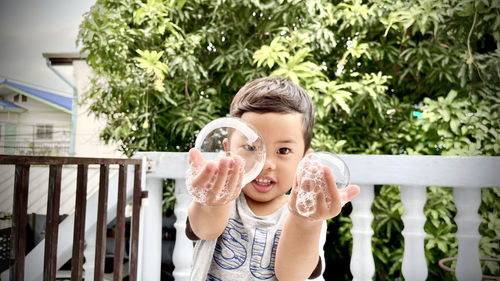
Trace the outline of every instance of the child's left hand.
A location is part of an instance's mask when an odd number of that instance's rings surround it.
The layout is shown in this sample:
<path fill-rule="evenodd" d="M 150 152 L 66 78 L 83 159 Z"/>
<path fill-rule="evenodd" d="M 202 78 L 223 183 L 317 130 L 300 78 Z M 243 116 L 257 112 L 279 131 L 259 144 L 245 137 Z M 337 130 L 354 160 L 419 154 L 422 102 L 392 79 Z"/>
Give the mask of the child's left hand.
<path fill-rule="evenodd" d="M 344 204 L 350 201 L 359 194 L 360 190 L 357 185 L 350 185 L 340 190 L 337 187 L 331 169 L 328 167 L 322 166 L 316 163 L 311 163 L 309 165 L 297 173 L 293 186 L 289 202 L 289 208 L 292 213 L 306 218 L 310 220 L 324 220 L 332 218 L 339 214 Z"/>

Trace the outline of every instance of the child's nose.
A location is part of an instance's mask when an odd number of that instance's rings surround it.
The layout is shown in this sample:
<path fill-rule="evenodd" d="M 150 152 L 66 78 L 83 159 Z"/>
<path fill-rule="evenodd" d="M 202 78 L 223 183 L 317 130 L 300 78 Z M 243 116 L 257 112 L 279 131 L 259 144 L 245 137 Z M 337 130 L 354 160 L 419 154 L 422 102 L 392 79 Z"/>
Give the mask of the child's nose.
<path fill-rule="evenodd" d="M 273 156 L 266 153 L 266 159 L 263 168 L 263 170 L 271 170 L 275 169 L 276 165 L 275 164 L 275 160 Z"/>

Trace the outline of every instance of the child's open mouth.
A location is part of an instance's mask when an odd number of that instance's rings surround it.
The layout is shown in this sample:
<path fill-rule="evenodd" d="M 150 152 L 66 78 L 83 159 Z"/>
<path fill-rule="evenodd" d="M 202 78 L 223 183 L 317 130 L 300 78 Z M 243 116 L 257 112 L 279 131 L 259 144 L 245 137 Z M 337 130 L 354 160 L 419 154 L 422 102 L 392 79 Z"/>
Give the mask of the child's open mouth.
<path fill-rule="evenodd" d="M 259 177 L 252 181 L 252 183 L 255 189 L 259 192 L 263 193 L 267 192 L 271 190 L 275 183 L 271 178 L 265 177 Z"/>

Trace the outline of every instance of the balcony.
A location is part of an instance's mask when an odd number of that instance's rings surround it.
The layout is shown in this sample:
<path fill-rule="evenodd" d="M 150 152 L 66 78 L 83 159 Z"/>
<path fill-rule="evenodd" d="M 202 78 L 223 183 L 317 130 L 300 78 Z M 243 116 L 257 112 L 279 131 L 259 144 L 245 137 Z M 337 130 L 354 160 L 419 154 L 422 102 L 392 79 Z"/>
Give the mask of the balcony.
<path fill-rule="evenodd" d="M 371 241 L 373 231 L 371 227 L 373 216 L 371 208 L 374 197 L 374 185 L 389 184 L 401 186 L 401 200 L 405 209 L 402 219 L 405 227 L 402 233 L 404 240 L 404 256 L 401 269 L 405 280 L 426 280 L 428 273 L 427 264 L 424 253 L 424 239 L 426 235 L 424 228 L 425 218 L 423 208 L 426 201 L 426 186 L 440 186 L 453 188 L 454 199 L 457 210 L 456 222 L 458 229 L 455 235 L 458 241 L 458 253 L 455 271 L 457 280 L 462 281 L 482 280 L 482 275 L 478 247 L 481 236 L 478 231 L 480 220 L 477 211 L 481 203 L 481 188 L 500 186 L 500 157 L 404 156 L 374 155 L 341 155 L 351 169 L 351 181 L 361 187 L 361 194 L 352 202 L 353 210 L 350 216 L 353 223 L 351 231 L 353 238 L 353 246 L 350 267 L 354 280 L 372 280 L 375 270 Z M 174 211 L 177 219 L 174 225 L 177 232 L 173 258 L 175 269 L 173 273 L 175 280 L 189 280 L 193 243 L 185 237 L 184 230 L 190 196 L 187 192 L 185 184 L 185 173 L 188 166 L 187 153 L 155 152 L 136 153 L 135 158 L 143 159 L 142 172 L 145 182 L 140 186 L 148 192 L 148 197 L 141 208 L 137 245 L 138 251 L 134 261 L 137 266 L 137 280 L 160 280 L 162 234 L 162 191 L 164 179 L 175 179 L 177 204 Z M 96 235 L 96 228 L 86 231 L 84 237 L 86 244 L 84 253 L 87 267 L 82 274 L 85 280 L 92 280 L 97 267 L 91 266 L 94 249 L 99 249 L 91 242 Z M 29 271 L 30 263 L 41 263 L 44 254 L 40 254 L 36 257 L 26 259 L 25 276 L 41 276 L 43 268 L 34 273 Z M 117 200 L 121 207 L 135 199 L 135 206 L 141 201 L 136 195 Z M 3 155 L 0 159 L 0 164 L 13 164 L 6 162 Z M 19 280 L 40 280 L 27 277 Z M 116 188 L 110 183 L 110 192 Z M 75 231 L 83 227 L 75 225 Z M 25 258 L 18 255 L 16 261 Z M 77 245 L 72 240 L 66 243 Z M 98 158 L 96 164 L 104 160 Z M 88 199 L 89 205 L 94 199 Z M 87 210 L 93 209 L 87 206 Z"/>

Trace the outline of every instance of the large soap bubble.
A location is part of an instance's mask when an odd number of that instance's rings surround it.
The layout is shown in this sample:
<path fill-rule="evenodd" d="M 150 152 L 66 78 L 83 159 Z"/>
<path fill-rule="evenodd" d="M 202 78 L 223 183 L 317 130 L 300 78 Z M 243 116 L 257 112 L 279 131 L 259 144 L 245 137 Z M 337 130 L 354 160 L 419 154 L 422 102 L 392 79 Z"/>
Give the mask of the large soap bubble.
<path fill-rule="evenodd" d="M 195 148 L 201 152 L 205 160 L 210 161 L 217 161 L 223 157 L 228 157 L 236 155 L 240 157 L 244 163 L 244 176 L 242 182 L 242 187 L 256 178 L 261 171 L 265 162 L 265 148 L 264 141 L 257 130 L 250 124 L 238 118 L 230 117 L 225 117 L 214 120 L 203 127 L 198 135 L 195 144 Z"/>
<path fill-rule="evenodd" d="M 350 173 L 348 167 L 342 159 L 334 154 L 326 152 L 315 152 L 307 155 L 300 161 L 297 170 L 297 187 L 295 191 L 297 196 L 296 203 L 296 208 L 300 215 L 309 216 L 316 211 L 318 194 L 322 193 L 328 207 L 331 207 L 331 197 L 327 190 L 327 186 L 322 167 L 326 166 L 331 169 L 337 187 L 340 193 L 341 204 L 344 205 L 346 202 L 345 194 L 341 191 L 350 184 Z"/>

